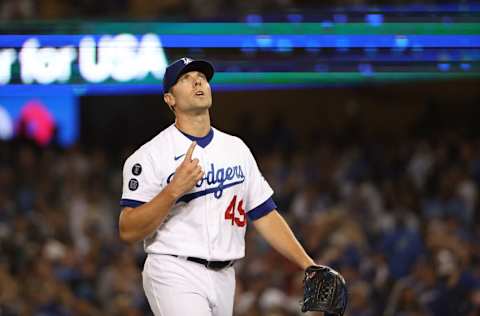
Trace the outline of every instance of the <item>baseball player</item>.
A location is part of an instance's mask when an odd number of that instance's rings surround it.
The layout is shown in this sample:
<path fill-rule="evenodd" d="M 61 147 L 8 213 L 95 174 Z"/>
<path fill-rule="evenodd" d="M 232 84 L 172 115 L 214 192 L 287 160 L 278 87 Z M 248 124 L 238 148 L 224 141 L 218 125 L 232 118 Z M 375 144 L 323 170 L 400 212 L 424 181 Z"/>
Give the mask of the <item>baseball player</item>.
<path fill-rule="evenodd" d="M 212 96 L 209 82 L 215 72 L 212 65 L 205 61 L 182 58 L 169 65 L 164 76 L 164 100 L 176 116 L 175 122 L 137 150 L 125 162 L 123 172 L 123 192 L 121 202 L 122 209 L 119 220 L 120 236 L 123 241 L 132 242 L 143 240 L 147 256 L 142 274 L 144 291 L 154 314 L 164 316 L 190 315 L 203 316 L 221 316 L 232 315 L 235 284 L 234 262 L 244 256 L 246 226 L 250 221 L 272 247 L 303 269 L 316 264 L 303 249 L 278 211 L 272 197 L 273 191 L 262 175 L 251 152 L 242 140 L 213 128 L 210 123 L 209 110 L 212 104 Z"/>

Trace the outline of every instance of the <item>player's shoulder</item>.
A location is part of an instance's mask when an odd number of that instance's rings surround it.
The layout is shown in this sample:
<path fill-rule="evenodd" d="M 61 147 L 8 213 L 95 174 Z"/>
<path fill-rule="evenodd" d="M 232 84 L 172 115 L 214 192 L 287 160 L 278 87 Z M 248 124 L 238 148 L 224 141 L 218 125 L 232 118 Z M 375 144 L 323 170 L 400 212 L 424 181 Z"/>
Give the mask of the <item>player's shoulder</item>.
<path fill-rule="evenodd" d="M 246 147 L 248 148 L 244 141 L 238 136 L 227 133 L 216 128 L 212 127 L 214 131 L 214 137 L 217 137 L 222 141 L 232 145 L 237 145 L 242 147 L 242 148 Z"/>
<path fill-rule="evenodd" d="M 169 146 L 165 146 L 170 139 L 169 135 L 171 135 L 172 131 L 172 126 L 169 126 L 151 139 L 143 144 L 138 148 L 129 156 L 127 157 L 126 162 L 133 161 L 149 159 L 152 157 L 157 157 L 162 156 L 157 151 L 161 148 L 166 148 Z"/>

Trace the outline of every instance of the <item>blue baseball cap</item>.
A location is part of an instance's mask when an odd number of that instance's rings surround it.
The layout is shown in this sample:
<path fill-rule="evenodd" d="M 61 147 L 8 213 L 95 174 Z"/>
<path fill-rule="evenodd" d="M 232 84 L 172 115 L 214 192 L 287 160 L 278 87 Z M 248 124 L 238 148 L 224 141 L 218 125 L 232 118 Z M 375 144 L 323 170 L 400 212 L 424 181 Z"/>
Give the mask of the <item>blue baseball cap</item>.
<path fill-rule="evenodd" d="M 163 90 L 166 94 L 176 83 L 181 75 L 188 72 L 193 71 L 197 71 L 203 73 L 206 77 L 209 82 L 213 76 L 214 72 L 214 68 L 209 62 L 202 60 L 194 60 L 188 57 L 184 57 L 173 62 L 167 67 L 164 75 L 163 82 Z"/>

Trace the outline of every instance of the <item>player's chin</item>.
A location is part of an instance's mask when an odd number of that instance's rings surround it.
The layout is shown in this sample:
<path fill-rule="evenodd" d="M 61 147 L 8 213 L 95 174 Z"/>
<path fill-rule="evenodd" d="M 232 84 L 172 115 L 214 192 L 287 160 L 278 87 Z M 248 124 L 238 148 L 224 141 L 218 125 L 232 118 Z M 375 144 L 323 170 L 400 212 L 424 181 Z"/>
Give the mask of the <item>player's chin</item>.
<path fill-rule="evenodd" d="M 210 108 L 212 104 L 211 99 L 210 100 L 206 99 L 202 100 L 196 100 L 198 101 L 194 103 L 196 103 L 195 106 L 198 109 L 208 109 Z"/>
<path fill-rule="evenodd" d="M 195 104 L 191 106 L 189 110 L 190 112 L 200 114 L 204 114 L 206 110 L 207 112 L 211 106 L 211 104 Z"/>

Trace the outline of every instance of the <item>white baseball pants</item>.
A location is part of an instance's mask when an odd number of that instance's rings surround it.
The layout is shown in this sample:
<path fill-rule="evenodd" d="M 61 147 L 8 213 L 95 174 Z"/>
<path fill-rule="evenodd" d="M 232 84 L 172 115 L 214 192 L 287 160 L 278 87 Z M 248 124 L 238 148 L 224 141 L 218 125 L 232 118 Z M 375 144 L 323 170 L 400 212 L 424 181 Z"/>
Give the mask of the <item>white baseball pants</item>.
<path fill-rule="evenodd" d="M 168 255 L 148 254 L 142 275 L 143 279 L 143 287 L 150 306 L 155 316 L 231 316 L 233 312 L 233 306 L 235 287 L 235 271 L 232 266 L 218 271 L 207 269 L 204 265 Z"/>

